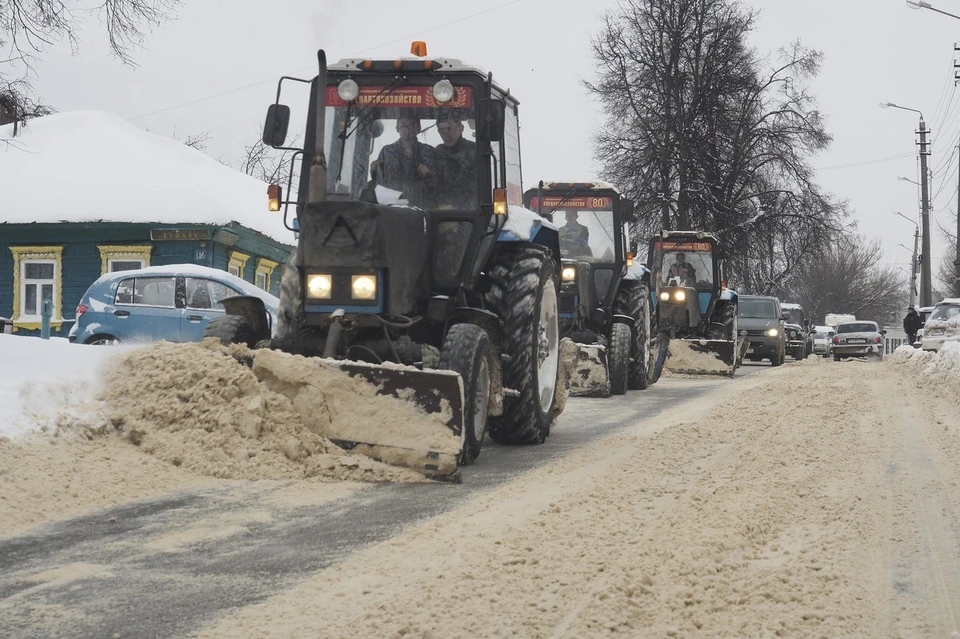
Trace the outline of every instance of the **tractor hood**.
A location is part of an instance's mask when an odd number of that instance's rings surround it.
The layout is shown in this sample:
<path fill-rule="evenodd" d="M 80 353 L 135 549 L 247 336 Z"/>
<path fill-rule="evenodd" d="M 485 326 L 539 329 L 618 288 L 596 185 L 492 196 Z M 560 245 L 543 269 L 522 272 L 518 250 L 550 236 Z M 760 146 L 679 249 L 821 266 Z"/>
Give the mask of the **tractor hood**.
<path fill-rule="evenodd" d="M 325 201 L 306 205 L 300 213 L 299 251 L 301 258 L 301 267 L 306 271 L 321 269 L 340 270 L 356 269 L 360 271 L 374 269 L 381 270 L 386 281 L 384 312 L 397 315 L 406 315 L 414 312 L 417 301 L 428 294 L 428 261 L 430 244 L 427 214 L 420 209 L 358 202 L 341 202 Z"/>

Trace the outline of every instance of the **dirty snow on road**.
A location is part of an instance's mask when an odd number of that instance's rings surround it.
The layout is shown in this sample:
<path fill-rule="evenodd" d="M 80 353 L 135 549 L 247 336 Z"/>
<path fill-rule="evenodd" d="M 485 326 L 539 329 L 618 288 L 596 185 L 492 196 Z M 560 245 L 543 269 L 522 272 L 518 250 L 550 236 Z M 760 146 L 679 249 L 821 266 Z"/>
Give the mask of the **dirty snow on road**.
<path fill-rule="evenodd" d="M 511 637 L 680 636 L 772 637 L 781 636 L 943 637 L 960 630 L 960 548 L 958 544 L 960 420 L 956 410 L 957 394 L 931 393 L 895 359 L 889 363 L 805 361 L 739 380 L 717 382 L 716 392 L 597 443 L 357 555 L 262 603 L 239 610 L 198 635 L 207 638 L 243 636 Z"/>

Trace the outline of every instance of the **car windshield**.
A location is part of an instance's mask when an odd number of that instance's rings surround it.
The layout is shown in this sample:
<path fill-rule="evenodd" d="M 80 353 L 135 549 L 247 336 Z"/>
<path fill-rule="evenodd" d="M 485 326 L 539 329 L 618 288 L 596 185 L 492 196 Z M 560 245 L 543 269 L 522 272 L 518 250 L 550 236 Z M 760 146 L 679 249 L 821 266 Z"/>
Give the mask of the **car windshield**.
<path fill-rule="evenodd" d="M 877 332 L 877 328 L 874 324 L 868 323 L 851 323 L 847 324 L 842 324 L 837 326 L 837 333 L 852 333 L 873 332 Z"/>
<path fill-rule="evenodd" d="M 816 340 L 824 340 L 828 339 L 828 338 L 827 334 L 818 332 L 813 334 L 813 339 Z"/>
<path fill-rule="evenodd" d="M 804 318 L 802 309 L 785 309 L 789 314 L 789 318 L 786 323 L 794 324 L 802 327 Z"/>
<path fill-rule="evenodd" d="M 930 315 L 929 319 L 934 320 L 947 320 L 960 314 L 960 306 L 952 305 L 938 305 Z"/>
<path fill-rule="evenodd" d="M 740 298 L 738 305 L 739 309 L 738 316 L 742 318 L 777 319 L 777 305 L 774 299 L 750 299 Z"/>
<path fill-rule="evenodd" d="M 398 81 L 378 86 L 361 86 L 357 97 L 349 103 L 340 97 L 338 86 L 327 86 L 327 106 L 325 114 L 325 147 L 327 162 L 327 192 L 331 199 L 367 200 L 388 204 L 404 203 L 421 208 L 467 210 L 477 209 L 478 160 L 474 129 L 473 90 L 468 86 L 455 86 L 453 98 L 442 104 L 435 98 L 433 85 L 415 86 Z"/>

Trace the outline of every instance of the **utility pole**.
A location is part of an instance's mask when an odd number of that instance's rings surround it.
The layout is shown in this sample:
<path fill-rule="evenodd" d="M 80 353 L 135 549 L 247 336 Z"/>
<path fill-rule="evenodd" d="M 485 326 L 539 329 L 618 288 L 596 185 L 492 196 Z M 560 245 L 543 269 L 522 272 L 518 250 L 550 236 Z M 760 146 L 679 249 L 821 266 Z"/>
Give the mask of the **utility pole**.
<path fill-rule="evenodd" d="M 928 132 L 923 118 L 921 115 L 919 135 L 921 174 L 921 188 L 922 254 L 921 275 L 920 306 L 932 306 L 932 286 L 930 232 L 929 192 L 927 158 L 931 153 L 928 149 L 927 136 Z"/>
<path fill-rule="evenodd" d="M 954 265 L 955 267 L 954 280 L 954 294 L 956 297 L 960 297 L 960 171 L 958 171 L 958 210 L 956 234 L 956 252 Z M 958 146 L 958 153 L 960 153 L 960 146 Z"/>
<path fill-rule="evenodd" d="M 914 306 L 916 299 L 916 280 L 918 264 L 917 262 L 919 238 L 919 227 L 915 227 L 914 243 L 913 247 L 911 276 L 910 289 L 910 306 Z"/>

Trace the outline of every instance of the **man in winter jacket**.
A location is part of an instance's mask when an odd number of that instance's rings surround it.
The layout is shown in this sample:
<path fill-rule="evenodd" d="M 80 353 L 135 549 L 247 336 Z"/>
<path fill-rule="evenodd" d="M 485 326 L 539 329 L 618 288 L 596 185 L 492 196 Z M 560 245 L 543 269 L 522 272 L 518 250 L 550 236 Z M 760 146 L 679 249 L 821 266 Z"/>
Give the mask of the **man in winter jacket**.
<path fill-rule="evenodd" d="M 907 315 L 903 318 L 903 329 L 907 336 L 909 345 L 914 344 L 918 330 L 923 327 L 923 322 L 920 316 L 916 311 L 914 306 L 909 306 Z"/>

